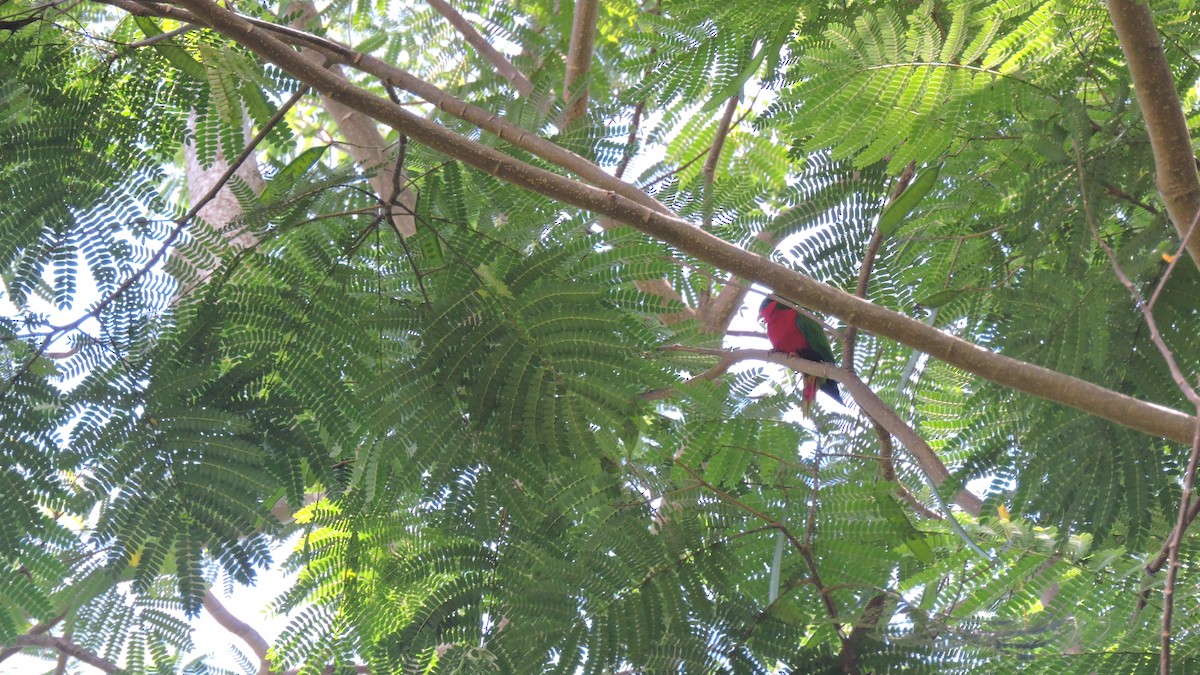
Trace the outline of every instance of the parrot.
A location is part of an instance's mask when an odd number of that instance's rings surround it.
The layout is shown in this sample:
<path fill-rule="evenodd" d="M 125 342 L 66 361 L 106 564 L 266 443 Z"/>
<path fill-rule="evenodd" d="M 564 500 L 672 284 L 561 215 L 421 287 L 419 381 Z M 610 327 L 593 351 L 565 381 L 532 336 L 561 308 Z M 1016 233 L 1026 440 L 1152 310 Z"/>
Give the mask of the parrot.
<path fill-rule="evenodd" d="M 783 352 L 812 361 L 834 364 L 835 362 L 829 342 L 821 326 L 813 319 L 790 306 L 775 295 L 767 297 L 760 306 L 759 319 L 766 324 L 768 338 L 774 351 Z M 807 416 L 810 412 L 818 389 L 843 405 L 837 382 L 809 374 L 803 374 L 802 408 Z"/>

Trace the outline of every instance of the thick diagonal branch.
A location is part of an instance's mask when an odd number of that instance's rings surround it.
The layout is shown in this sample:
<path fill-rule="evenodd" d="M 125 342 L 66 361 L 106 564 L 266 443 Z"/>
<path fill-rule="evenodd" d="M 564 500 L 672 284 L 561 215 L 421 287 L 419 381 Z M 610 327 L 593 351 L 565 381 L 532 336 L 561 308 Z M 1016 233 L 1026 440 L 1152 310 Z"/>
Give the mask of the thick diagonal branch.
<path fill-rule="evenodd" d="M 253 27 L 270 33 L 287 44 L 317 50 L 334 61 L 380 78 L 387 84 L 407 91 L 427 101 L 448 114 L 475 125 L 502 140 L 539 157 L 578 176 L 592 185 L 615 192 L 649 208 L 665 213 L 672 213 L 667 207 L 635 186 L 618 179 L 587 159 L 507 121 L 495 113 L 470 104 L 411 74 L 383 60 L 355 50 L 341 43 L 300 30 L 249 17 L 241 17 Z M 172 5 L 132 0 L 99 0 L 135 15 L 166 17 L 208 25 L 191 12 Z"/>
<path fill-rule="evenodd" d="M 533 166 L 468 139 L 450 129 L 416 115 L 393 102 L 358 88 L 299 57 L 292 48 L 239 16 L 206 0 L 179 0 L 197 18 L 338 101 L 393 127 L 413 140 L 517 186 L 625 223 L 701 260 L 772 289 L 816 311 L 837 316 L 847 323 L 902 343 L 990 381 L 1075 408 L 1149 434 L 1190 443 L 1196 422 L 1191 415 L 1133 398 L 1065 374 L 1000 355 L 915 320 L 846 293 L 716 237 L 671 214 L 663 213 L 612 191 L 599 189 Z"/>
<path fill-rule="evenodd" d="M 1194 262 L 1200 267 L 1200 235 L 1194 233 L 1188 238 L 1186 231 L 1200 209 L 1200 183 L 1191 138 L 1174 79 L 1149 7 L 1144 0 L 1109 0 L 1107 6 L 1123 52 L 1127 60 L 1137 100 L 1144 119 L 1155 160 L 1156 184 L 1172 221 L 1181 237 L 1185 238 L 1187 249 Z"/>

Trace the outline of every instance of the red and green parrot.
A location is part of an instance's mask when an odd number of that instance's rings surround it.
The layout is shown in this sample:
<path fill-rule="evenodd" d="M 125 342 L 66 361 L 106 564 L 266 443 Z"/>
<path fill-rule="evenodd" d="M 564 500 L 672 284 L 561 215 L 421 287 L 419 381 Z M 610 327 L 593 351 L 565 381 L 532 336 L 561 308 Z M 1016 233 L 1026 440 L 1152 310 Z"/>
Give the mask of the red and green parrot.
<path fill-rule="evenodd" d="M 805 359 L 813 361 L 834 364 L 835 360 L 828 339 L 819 323 L 803 313 L 799 312 L 777 296 L 771 295 L 764 300 L 760 307 L 759 317 L 766 325 L 768 338 L 774 351 L 784 352 Z M 818 389 L 828 395 L 840 404 L 844 405 L 836 382 L 812 375 L 804 374 L 804 384 L 801 404 L 805 414 L 809 414 Z"/>

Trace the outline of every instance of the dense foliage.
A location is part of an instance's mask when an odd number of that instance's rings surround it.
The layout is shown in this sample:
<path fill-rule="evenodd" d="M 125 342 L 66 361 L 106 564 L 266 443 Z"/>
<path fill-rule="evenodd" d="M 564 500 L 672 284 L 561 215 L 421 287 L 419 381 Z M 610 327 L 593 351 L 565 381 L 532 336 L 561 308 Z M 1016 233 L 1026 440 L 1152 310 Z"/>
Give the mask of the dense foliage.
<path fill-rule="evenodd" d="M 209 670 L 190 624 L 211 586 L 252 584 L 281 559 L 294 576 L 273 607 L 291 618 L 270 653 L 275 670 L 369 667 L 370 672 L 1154 672 L 1158 667 L 1162 576 L 1143 573 L 1175 523 L 1188 447 L 988 382 L 898 342 L 859 332 L 851 366 L 929 444 L 952 473 L 940 487 L 848 396 L 846 409 L 820 398 L 811 420 L 799 416 L 793 375 L 771 363 L 722 361 L 717 348 L 766 348 L 748 336 L 765 289 L 638 231 L 517 186 L 382 128 L 416 194 L 416 235 L 399 238 L 325 106 L 296 79 L 213 29 L 184 30 L 148 45 L 126 46 L 184 26 L 168 5 L 140 2 L 51 4 L 9 1 L 0 19 L 39 18 L 0 31 L 0 375 L 0 645 L 46 633 L 133 673 Z M 865 297 L 991 350 L 1192 414 L 1100 241 L 1147 297 L 1180 244 L 1156 192 L 1153 155 L 1109 15 L 1100 4 L 1072 0 L 906 3 L 606 0 L 600 4 L 584 119 L 562 122 L 572 2 L 457 0 L 452 5 L 533 84 L 524 96 L 429 3 L 331 3 L 308 28 L 386 61 L 630 180 L 698 228 L 852 293 L 873 235 L 880 239 Z M 1153 308 L 1164 341 L 1192 380 L 1200 363 L 1200 274 L 1183 254 Z M 264 131 L 253 150 L 266 187 L 229 180 L 242 214 L 232 223 L 209 223 L 191 213 L 184 146 L 217 173 Z M 1189 2 L 1166 0 L 1153 8 L 1191 130 L 1200 129 L 1200 18 Z M 358 71 L 349 79 L 477 142 L 565 176 L 572 172 Z M 1175 627 L 1176 664 L 1200 658 L 1197 536 L 1183 539 Z M 244 16 L 287 25 L 292 8 L 238 3 Z M 951 506 L 966 486 L 986 499 L 977 515 Z M 837 354 L 848 326 L 829 316 Z M 231 245 L 230 226 L 254 243 Z"/>

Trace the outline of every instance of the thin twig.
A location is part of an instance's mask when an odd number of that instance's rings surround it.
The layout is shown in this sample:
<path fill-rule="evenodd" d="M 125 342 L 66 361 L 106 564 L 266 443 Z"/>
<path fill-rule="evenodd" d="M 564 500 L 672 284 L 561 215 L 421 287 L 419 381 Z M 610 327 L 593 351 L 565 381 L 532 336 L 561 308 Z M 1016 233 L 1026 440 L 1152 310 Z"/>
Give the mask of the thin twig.
<path fill-rule="evenodd" d="M 633 115 L 630 130 L 621 160 L 614 173 L 618 179 L 622 179 L 627 168 L 635 153 L 637 141 L 637 136 L 645 106 L 644 98 L 636 104 Z M 655 6 L 647 11 L 651 15 L 660 15 L 661 0 L 656 0 Z M 657 47 L 650 47 L 647 56 L 652 58 L 657 52 Z M 652 69 L 648 67 L 646 73 Z"/>
<path fill-rule="evenodd" d="M 749 505 L 705 480 L 700 474 L 685 463 L 676 461 L 675 465 L 687 473 L 701 486 L 728 503 L 748 513 L 767 524 L 771 527 L 781 532 L 797 551 L 802 553 L 806 552 L 806 546 L 780 521 Z"/>
<path fill-rule="evenodd" d="M 728 337 L 753 338 L 767 340 L 768 336 L 765 332 L 759 331 L 729 330 L 724 334 Z"/>
<path fill-rule="evenodd" d="M 626 145 L 623 151 L 621 160 L 615 170 L 614 174 L 616 178 L 622 179 L 627 168 L 635 153 L 637 140 L 641 119 L 645 105 L 645 101 L 639 101 L 635 106 Z"/>
<path fill-rule="evenodd" d="M 838 622 L 838 613 L 832 599 L 831 591 L 820 580 L 815 561 L 808 546 L 797 539 L 781 521 L 773 518 L 706 481 L 692 468 L 681 462 L 675 463 L 702 486 L 723 500 L 763 521 L 782 534 L 789 543 L 793 546 L 806 562 L 812 582 L 822 599 L 823 604 L 841 640 L 845 645 L 845 637 Z"/>
<path fill-rule="evenodd" d="M 707 157 L 702 169 L 704 197 L 704 228 L 711 228 L 712 222 L 712 196 L 711 192 L 722 150 L 728 135 L 736 108 L 740 97 L 734 94 L 728 101 L 718 125 Z"/>
<path fill-rule="evenodd" d="M 175 221 L 176 225 L 143 266 L 131 275 L 112 292 L 75 320 L 59 326 L 53 326 L 37 349 L 8 379 L 0 393 L 1 403 L 17 381 L 27 373 L 37 359 L 42 357 L 52 343 L 63 335 L 77 329 L 88 320 L 97 319 L 103 311 L 125 293 L 138 281 L 149 273 L 168 252 L 190 222 L 206 204 L 212 201 L 240 167 L 253 153 L 257 147 L 309 89 L 307 85 L 301 85 L 297 91 L 268 121 L 254 138 L 245 146 L 240 154 L 227 168 L 205 195 L 195 202 L 186 213 Z"/>
<path fill-rule="evenodd" d="M 897 477 L 893 460 L 894 452 L 894 446 L 891 435 L 887 431 L 878 421 L 870 418 L 870 422 L 880 441 L 880 451 L 879 456 L 881 477 L 888 482 L 897 482 Z"/>
<path fill-rule="evenodd" d="M 179 28 L 140 40 L 122 45 L 126 49 L 136 49 L 152 45 L 187 33 L 198 29 L 202 27 L 197 24 L 188 23 Z"/>
<path fill-rule="evenodd" d="M 1163 604 L 1161 624 L 1161 635 L 1160 674 L 1170 675 L 1171 667 L 1172 616 L 1174 605 L 1174 595 L 1179 568 L 1179 548 L 1189 521 L 1187 517 L 1194 489 L 1197 466 L 1200 461 L 1200 425 L 1198 423 L 1185 475 L 1183 489 L 1176 524 L 1168 540 L 1168 567 L 1163 593 Z M 1197 415 L 1200 420 L 1200 405 L 1197 405 Z"/>
<path fill-rule="evenodd" d="M 1133 298 L 1146 323 L 1152 341 L 1167 365 L 1173 380 L 1184 395 L 1195 406 L 1200 409 L 1200 394 L 1191 386 L 1159 330 L 1150 306 L 1137 288 L 1123 270 L 1112 247 L 1101 237 L 1091 209 L 1087 194 L 1084 169 L 1080 150 L 1076 142 L 1074 149 L 1081 190 L 1081 197 L 1086 219 L 1093 239 L 1105 252 L 1115 275 Z M 1188 232 L 1196 225 L 1194 220 Z M 1185 245 L 1189 238 L 1184 237 Z"/>
<path fill-rule="evenodd" d="M 414 180 L 407 177 L 405 168 L 408 140 L 407 136 L 401 135 L 399 139 L 399 145 L 392 175 L 392 192 L 384 208 L 393 214 L 390 220 L 396 222 L 395 210 L 399 207 L 409 217 L 415 220 L 416 214 L 414 209 L 410 207 L 401 200 L 401 195 L 409 191 L 415 184 Z M 428 308 L 432 303 L 424 282 L 424 273 L 419 268 L 403 233 L 398 232 L 400 242 L 422 295 L 425 304 Z M 391 86 L 385 84 L 387 90 L 393 101 L 398 103 L 398 97 Z"/>
<path fill-rule="evenodd" d="M 1157 573 L 1168 560 L 1170 545 L 1174 534 L 1173 530 L 1164 541 L 1157 555 L 1145 566 L 1144 570 L 1147 575 L 1152 575 Z M 1200 499 L 1194 499 L 1188 506 L 1185 519 L 1185 528 L 1189 526 L 1194 519 L 1200 514 Z M 1138 610 L 1144 608 L 1146 602 L 1141 602 Z"/>
<path fill-rule="evenodd" d="M 649 180 L 640 187 L 643 190 L 647 190 L 664 181 L 684 171 L 696 162 L 708 155 L 711 150 L 711 146 L 703 150 L 683 164 L 667 172 Z"/>
<path fill-rule="evenodd" d="M 873 231 L 864 255 L 857 281 L 855 295 L 861 298 L 865 299 L 873 266 L 882 241 L 882 233 L 877 226 Z M 847 327 L 843 343 L 843 351 L 842 366 L 853 369 L 857 332 L 857 327 L 852 325 Z M 915 171 L 915 162 L 910 162 L 904 169 L 898 179 L 883 209 L 887 208 L 904 192 L 911 180 Z"/>
<path fill-rule="evenodd" d="M 1162 274 L 1147 304 L 1147 310 L 1152 311 L 1162 291 L 1175 268 L 1178 261 L 1181 258 L 1187 247 L 1187 242 L 1190 240 L 1200 221 L 1200 210 L 1196 214 L 1183 237 L 1180 245 L 1170 260 L 1166 269 Z"/>
<path fill-rule="evenodd" d="M 1104 183 L 1105 190 L 1107 194 L 1138 207 L 1157 217 L 1164 217 L 1162 211 L 1147 203 L 1137 199 L 1124 190 L 1117 186 L 1109 183 Z"/>

